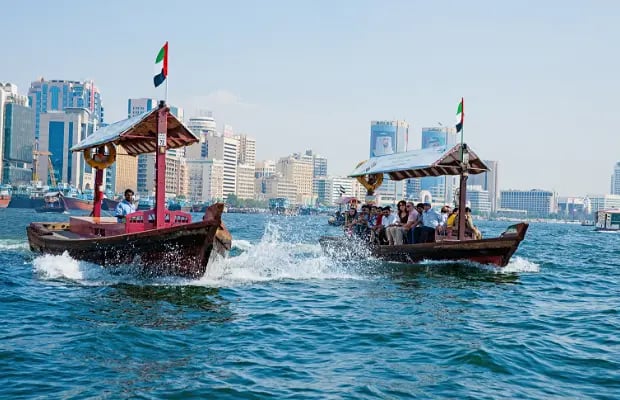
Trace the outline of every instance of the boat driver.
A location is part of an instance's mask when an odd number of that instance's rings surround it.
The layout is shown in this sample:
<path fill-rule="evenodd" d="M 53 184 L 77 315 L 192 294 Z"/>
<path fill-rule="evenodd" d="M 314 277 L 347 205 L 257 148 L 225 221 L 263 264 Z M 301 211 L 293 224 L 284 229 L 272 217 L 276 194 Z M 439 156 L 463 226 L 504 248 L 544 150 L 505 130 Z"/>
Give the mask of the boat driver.
<path fill-rule="evenodd" d="M 126 215 L 127 215 L 136 211 L 136 207 L 133 203 L 133 199 L 134 193 L 131 189 L 126 189 L 124 193 L 124 199 L 120 202 L 118 204 L 115 210 L 115 216 L 117 217 L 117 221 L 123 223 L 126 219 Z"/>

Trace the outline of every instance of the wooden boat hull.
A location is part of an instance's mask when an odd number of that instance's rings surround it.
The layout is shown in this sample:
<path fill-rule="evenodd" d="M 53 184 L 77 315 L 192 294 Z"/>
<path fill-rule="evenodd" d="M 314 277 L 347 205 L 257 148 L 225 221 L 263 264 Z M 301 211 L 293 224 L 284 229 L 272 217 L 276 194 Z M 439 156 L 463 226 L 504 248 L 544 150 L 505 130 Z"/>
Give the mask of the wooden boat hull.
<path fill-rule="evenodd" d="M 63 199 L 65 206 L 67 210 L 72 210 L 91 211 L 93 208 L 93 201 L 91 200 L 82 199 L 74 197 L 68 197 L 64 196 Z"/>
<path fill-rule="evenodd" d="M 221 206 L 218 213 L 208 216 L 213 217 L 203 221 L 161 229 L 154 229 L 141 232 L 102 237 L 84 238 L 70 232 L 68 223 L 32 223 L 26 228 L 31 251 L 35 252 L 59 255 L 67 252 L 72 258 L 98 264 L 107 267 L 127 264 L 138 265 L 141 273 L 151 276 L 173 275 L 193 278 L 203 276 L 212 253 L 223 254 L 231 247 L 231 237 L 221 221 Z"/>
<path fill-rule="evenodd" d="M 322 237 L 319 241 L 325 252 L 336 256 L 346 248 L 349 256 L 360 256 L 367 254 L 384 260 L 414 264 L 424 260 L 469 261 L 484 264 L 494 265 L 500 267 L 505 267 L 523 239 L 529 224 L 521 223 L 514 226 L 513 232 L 508 231 L 496 238 L 476 240 L 452 241 L 448 240 L 431 243 L 396 245 L 371 245 L 366 248 L 359 248 L 359 241 L 341 237 Z"/>

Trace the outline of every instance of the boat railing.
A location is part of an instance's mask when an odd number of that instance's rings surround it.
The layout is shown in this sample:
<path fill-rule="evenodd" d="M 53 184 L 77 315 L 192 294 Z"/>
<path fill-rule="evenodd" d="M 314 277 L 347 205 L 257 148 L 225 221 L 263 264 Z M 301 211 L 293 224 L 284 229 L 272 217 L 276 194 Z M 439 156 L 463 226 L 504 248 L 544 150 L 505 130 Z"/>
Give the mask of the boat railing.
<path fill-rule="evenodd" d="M 152 210 L 141 211 L 137 211 L 126 216 L 126 233 L 133 233 L 156 229 L 155 218 L 155 210 L 151 209 Z M 181 211 L 175 211 L 165 210 L 164 217 L 164 228 L 187 224 L 191 223 L 191 214 Z"/>

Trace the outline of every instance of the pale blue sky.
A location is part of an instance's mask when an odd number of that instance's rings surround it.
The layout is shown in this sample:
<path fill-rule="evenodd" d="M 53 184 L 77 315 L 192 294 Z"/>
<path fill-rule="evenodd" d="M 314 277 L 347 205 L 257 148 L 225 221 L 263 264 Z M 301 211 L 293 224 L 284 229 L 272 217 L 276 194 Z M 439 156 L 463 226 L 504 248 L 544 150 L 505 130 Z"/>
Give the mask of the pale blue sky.
<path fill-rule="evenodd" d="M 404 119 L 410 123 L 410 148 L 419 148 L 421 127 L 452 123 L 460 96 L 466 97 L 465 140 L 484 158 L 500 160 L 500 188 L 540 188 L 557 190 L 562 196 L 607 193 L 614 163 L 620 160 L 620 135 L 618 131 L 618 95 L 620 91 L 620 2 L 612 1 L 268 1 L 41 1 L 37 2 L 1 0 L 3 58 L 0 62 L 0 81 L 16 83 L 23 94 L 39 75 L 49 79 L 94 79 L 102 92 L 107 122 L 125 118 L 128 97 L 163 97 L 163 91 L 152 88 L 153 63 L 158 50 L 167 39 L 170 43 L 169 103 L 185 108 L 187 118 L 201 109 L 213 110 L 220 125 L 224 123 L 257 139 L 257 157 L 274 159 L 309 147 L 328 157 L 330 174 L 345 174 L 368 155 L 370 121 L 376 119 Z"/>

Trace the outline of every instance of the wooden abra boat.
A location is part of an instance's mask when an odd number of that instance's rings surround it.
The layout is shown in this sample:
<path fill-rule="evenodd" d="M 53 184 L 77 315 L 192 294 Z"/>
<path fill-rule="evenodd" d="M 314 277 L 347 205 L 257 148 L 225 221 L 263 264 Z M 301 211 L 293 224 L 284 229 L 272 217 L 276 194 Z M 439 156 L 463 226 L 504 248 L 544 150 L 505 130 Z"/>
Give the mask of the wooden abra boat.
<path fill-rule="evenodd" d="M 465 260 L 485 264 L 490 264 L 502 267 L 506 266 L 524 238 L 528 228 L 528 223 L 519 223 L 510 227 L 498 237 L 481 239 L 476 239 L 466 236 L 465 218 L 459 218 L 458 236 L 437 236 L 436 241 L 431 243 L 406 244 L 402 245 L 387 245 L 365 244 L 360 246 L 359 240 L 341 237 L 322 237 L 319 241 L 325 252 L 337 256 L 340 251 L 353 256 L 365 256 L 370 255 L 384 260 L 408 263 L 417 263 L 423 260 L 445 260 L 454 261 Z M 369 196 L 379 185 L 368 182 L 382 182 L 383 174 L 387 174 L 393 181 L 430 176 L 460 175 L 459 210 L 465 210 L 466 200 L 466 182 L 469 174 L 478 174 L 489 170 L 482 160 L 465 144 L 459 144 L 450 149 L 442 148 L 423 149 L 371 158 L 357 167 L 350 176 L 360 179 L 369 190 Z"/>
<path fill-rule="evenodd" d="M 231 237 L 221 220 L 224 204 L 218 202 L 207 209 L 201 221 L 192 223 L 190 213 L 165 210 L 165 157 L 166 149 L 178 148 L 198 142 L 198 138 L 173 115 L 162 100 L 157 109 L 103 128 L 73 147 L 70 151 L 83 151 L 87 162 L 96 169 L 93 217 L 71 217 L 69 223 L 32 223 L 26 228 L 31 251 L 60 255 L 66 251 L 73 258 L 92 262 L 105 266 L 124 264 L 137 264 L 142 272 L 152 276 L 171 275 L 198 277 L 204 274 L 212 254 L 224 255 L 231 245 Z M 156 203 L 154 209 L 129 213 L 124 222 L 120 222 L 114 217 L 101 217 L 103 169 L 113 164 L 115 157 L 115 147 L 120 145 L 132 156 L 156 151 Z"/>

